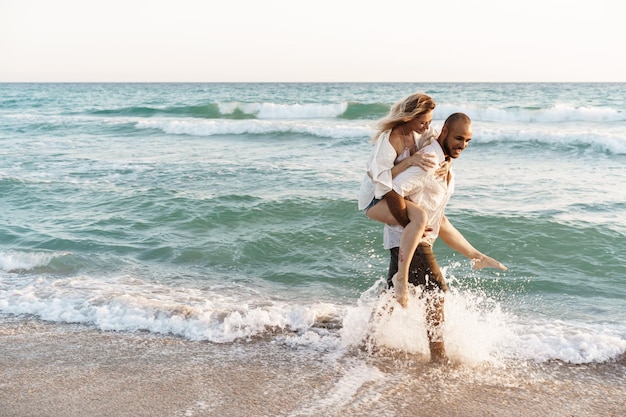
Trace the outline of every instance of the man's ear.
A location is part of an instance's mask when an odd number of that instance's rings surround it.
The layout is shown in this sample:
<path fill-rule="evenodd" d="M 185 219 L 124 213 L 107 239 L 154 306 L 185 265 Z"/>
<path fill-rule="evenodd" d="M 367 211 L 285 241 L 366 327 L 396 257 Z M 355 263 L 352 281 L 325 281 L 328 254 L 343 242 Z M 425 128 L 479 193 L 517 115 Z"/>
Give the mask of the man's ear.
<path fill-rule="evenodd" d="M 445 138 L 448 134 L 448 127 L 445 125 L 444 125 L 441 130 L 440 135 L 441 138 Z"/>

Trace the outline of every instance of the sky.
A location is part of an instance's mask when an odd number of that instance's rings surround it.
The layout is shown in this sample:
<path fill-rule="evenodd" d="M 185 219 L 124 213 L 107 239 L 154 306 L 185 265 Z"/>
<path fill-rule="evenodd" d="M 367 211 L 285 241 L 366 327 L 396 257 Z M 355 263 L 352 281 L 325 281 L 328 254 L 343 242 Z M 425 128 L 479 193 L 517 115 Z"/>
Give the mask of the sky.
<path fill-rule="evenodd" d="M 429 2 L 417 0 L 167 0 L 0 0 L 0 82 L 626 82 L 626 23 L 619 0 L 595 0 L 591 2 L 577 2 L 570 0 L 433 0 Z"/>

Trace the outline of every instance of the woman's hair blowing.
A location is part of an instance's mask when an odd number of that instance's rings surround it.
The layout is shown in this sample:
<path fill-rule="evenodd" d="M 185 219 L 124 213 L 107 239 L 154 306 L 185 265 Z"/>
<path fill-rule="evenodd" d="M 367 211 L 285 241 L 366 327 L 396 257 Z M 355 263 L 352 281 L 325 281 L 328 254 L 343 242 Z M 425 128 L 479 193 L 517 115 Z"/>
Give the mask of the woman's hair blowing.
<path fill-rule="evenodd" d="M 377 130 L 371 141 L 375 142 L 381 133 L 398 125 L 412 120 L 433 110 L 436 106 L 434 100 L 429 96 L 423 93 L 414 93 L 392 105 L 389 114 L 380 120 L 376 125 Z"/>

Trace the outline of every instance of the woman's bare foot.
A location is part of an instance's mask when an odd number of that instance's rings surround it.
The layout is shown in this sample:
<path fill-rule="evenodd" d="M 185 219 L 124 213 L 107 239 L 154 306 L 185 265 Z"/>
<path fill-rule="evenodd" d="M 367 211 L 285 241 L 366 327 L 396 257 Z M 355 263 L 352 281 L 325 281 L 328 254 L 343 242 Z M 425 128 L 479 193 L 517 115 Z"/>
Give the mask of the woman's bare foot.
<path fill-rule="evenodd" d="M 392 277 L 392 281 L 394 288 L 395 296 L 400 305 L 405 308 L 408 302 L 408 280 L 399 278 L 397 273 Z"/>

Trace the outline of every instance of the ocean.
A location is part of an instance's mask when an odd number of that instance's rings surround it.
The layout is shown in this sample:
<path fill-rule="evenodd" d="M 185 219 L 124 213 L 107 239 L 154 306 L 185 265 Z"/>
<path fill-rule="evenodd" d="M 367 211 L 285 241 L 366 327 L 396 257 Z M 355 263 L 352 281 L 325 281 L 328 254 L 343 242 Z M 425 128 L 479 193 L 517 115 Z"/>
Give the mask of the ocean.
<path fill-rule="evenodd" d="M 402 415 L 414 405 L 388 400 L 399 392 L 416 391 L 415 381 L 469 399 L 468 380 L 484 387 L 503 387 L 548 397 L 558 391 L 533 391 L 536 383 L 568 384 L 562 408 L 545 414 L 539 408 L 525 415 L 620 415 L 626 406 L 587 390 L 595 386 L 623 400 L 626 389 L 626 137 L 626 83 L 254 83 L 0 84 L 0 322 L 9 327 L 34 321 L 74 335 L 77 326 L 88 334 L 110 333 L 148 339 L 173 338 L 212 352 L 233 349 L 242 368 L 262 351 L 267 359 L 259 372 L 273 373 L 282 354 L 317 359 L 338 374 L 332 382 L 274 415 L 329 415 L 333 409 L 342 415 Z M 508 271 L 471 269 L 470 262 L 438 241 L 434 249 L 447 281 L 445 340 L 453 365 L 444 369 L 429 364 L 422 301 L 414 296 L 406 309 L 396 308 L 391 315 L 377 316 L 390 254 L 382 248 L 382 226 L 357 211 L 356 196 L 372 146 L 373 125 L 395 101 L 418 90 L 431 95 L 437 103 L 432 124 L 439 130 L 446 116 L 460 110 L 473 119 L 474 140 L 454 164 L 457 188 L 446 210 L 447 217 L 477 249 L 507 265 Z M 426 401 L 438 401 L 432 391 L 420 393 Z M 489 415 L 509 415 L 494 408 Z"/>

